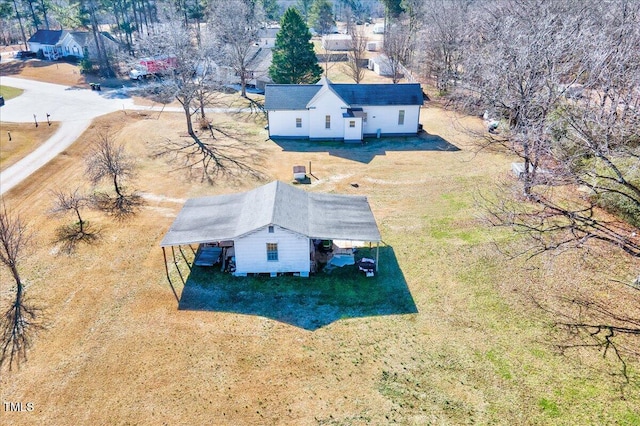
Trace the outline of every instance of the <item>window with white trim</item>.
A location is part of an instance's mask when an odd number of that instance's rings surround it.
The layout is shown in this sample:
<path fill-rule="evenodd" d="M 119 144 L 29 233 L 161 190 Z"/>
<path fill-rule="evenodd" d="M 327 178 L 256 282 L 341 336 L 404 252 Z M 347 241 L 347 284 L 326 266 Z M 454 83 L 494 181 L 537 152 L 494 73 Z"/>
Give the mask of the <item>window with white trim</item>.
<path fill-rule="evenodd" d="M 349 127 L 351 128 L 355 128 L 355 122 L 354 120 L 350 120 L 349 123 Z"/>
<path fill-rule="evenodd" d="M 267 256 L 267 261 L 278 261 L 278 247 L 277 243 L 268 243 L 266 244 Z"/>
<path fill-rule="evenodd" d="M 398 125 L 404 125 L 405 114 L 405 110 L 399 110 L 398 121 Z"/>
<path fill-rule="evenodd" d="M 326 129 L 330 129 L 331 127 L 331 117 L 330 115 L 326 115 L 325 118 L 325 127 Z"/>
<path fill-rule="evenodd" d="M 301 128 L 302 126 L 302 119 L 300 118 L 296 118 L 296 128 Z"/>

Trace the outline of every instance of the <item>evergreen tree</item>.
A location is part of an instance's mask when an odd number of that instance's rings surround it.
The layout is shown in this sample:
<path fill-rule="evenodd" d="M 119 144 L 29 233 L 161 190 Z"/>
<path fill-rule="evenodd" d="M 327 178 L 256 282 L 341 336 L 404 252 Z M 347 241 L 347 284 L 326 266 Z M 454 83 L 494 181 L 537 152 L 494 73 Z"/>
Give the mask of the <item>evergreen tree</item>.
<path fill-rule="evenodd" d="M 269 75 L 276 84 L 305 84 L 318 82 L 323 70 L 318 64 L 313 45 L 310 41 L 311 35 L 308 28 L 300 14 L 294 7 L 290 7 L 285 13 L 281 21 L 281 28 L 276 37 L 276 43 L 273 52 L 272 64 L 269 69 Z"/>
<path fill-rule="evenodd" d="M 335 21 L 333 15 L 333 8 L 331 4 L 328 0 L 315 0 L 313 5 L 309 14 L 309 19 L 310 23 L 316 31 L 322 35 L 329 34 L 335 25 Z"/>

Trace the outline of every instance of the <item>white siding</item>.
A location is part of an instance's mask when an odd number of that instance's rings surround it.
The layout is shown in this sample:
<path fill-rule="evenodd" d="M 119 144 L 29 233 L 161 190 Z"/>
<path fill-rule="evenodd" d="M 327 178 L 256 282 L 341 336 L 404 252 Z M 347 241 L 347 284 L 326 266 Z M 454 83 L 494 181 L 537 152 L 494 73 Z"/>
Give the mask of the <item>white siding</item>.
<path fill-rule="evenodd" d="M 392 106 L 367 106 L 362 109 L 367 113 L 367 121 L 364 125 L 363 133 L 367 135 L 376 134 L 379 128 L 382 134 L 406 134 L 417 133 L 418 128 L 420 107 L 416 105 L 411 105 L 401 106 L 396 105 Z M 398 125 L 399 110 L 405 110 L 404 125 Z"/>
<path fill-rule="evenodd" d="M 309 112 L 306 110 L 302 110 L 298 111 L 269 111 L 268 113 L 269 133 L 270 137 L 294 137 L 307 138 L 309 135 Z M 301 118 L 302 120 L 300 129 L 296 127 L 296 118 Z"/>
<path fill-rule="evenodd" d="M 234 245 L 236 261 L 236 274 L 261 273 L 310 272 L 309 238 L 274 225 L 274 232 L 269 234 L 267 226 L 234 241 Z M 267 243 L 278 243 L 278 261 L 267 261 Z"/>
<path fill-rule="evenodd" d="M 343 115 L 346 111 L 347 106 L 339 97 L 329 90 L 326 90 L 322 95 L 317 97 L 310 105 L 309 116 L 309 137 L 313 139 L 343 139 L 344 135 L 344 120 Z M 331 117 L 330 122 L 331 126 L 328 130 L 325 125 L 327 114 Z"/>

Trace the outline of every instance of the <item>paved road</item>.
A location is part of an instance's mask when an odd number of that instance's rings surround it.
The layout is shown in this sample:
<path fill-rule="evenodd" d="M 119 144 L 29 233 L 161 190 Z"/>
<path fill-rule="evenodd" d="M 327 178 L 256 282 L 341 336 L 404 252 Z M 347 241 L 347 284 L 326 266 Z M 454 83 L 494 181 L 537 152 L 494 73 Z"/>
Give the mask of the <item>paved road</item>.
<path fill-rule="evenodd" d="M 0 78 L 0 84 L 23 89 L 23 94 L 6 102 L 5 106 L 0 108 L 0 122 L 34 122 L 34 115 L 40 125 L 46 125 L 48 113 L 51 121 L 61 122 L 61 126 L 56 133 L 33 152 L 0 174 L 0 195 L 10 190 L 71 145 L 88 127 L 93 119 L 99 116 L 123 109 L 174 112 L 184 112 L 180 107 L 143 106 L 134 104 L 126 89 L 95 91 L 12 77 L 4 77 Z M 228 108 L 207 108 L 206 112 L 248 112 L 248 109 Z"/>
<path fill-rule="evenodd" d="M 0 80 L 0 84 L 24 89 L 24 93 L 18 97 L 8 100 L 4 106 L 0 108 L 0 120 L 4 122 L 34 122 L 34 113 L 40 125 L 46 125 L 47 119 L 46 114 L 50 113 L 50 121 L 61 121 L 61 126 L 55 134 L 34 151 L 12 166 L 0 173 L 0 195 L 8 191 L 67 148 L 87 129 L 93 118 L 115 111 L 133 107 L 132 98 L 120 97 L 112 92 L 99 92 L 86 89 L 73 89 L 65 86 L 24 79 L 2 76 Z"/>

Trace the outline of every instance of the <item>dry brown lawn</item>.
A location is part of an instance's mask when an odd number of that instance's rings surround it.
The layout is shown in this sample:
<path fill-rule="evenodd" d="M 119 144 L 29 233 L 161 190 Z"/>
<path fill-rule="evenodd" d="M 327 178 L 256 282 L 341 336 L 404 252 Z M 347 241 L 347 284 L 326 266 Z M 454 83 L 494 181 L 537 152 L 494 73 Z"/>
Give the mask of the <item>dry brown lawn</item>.
<path fill-rule="evenodd" d="M 16 123 L 0 122 L 0 170 L 4 170 L 8 167 L 14 164 L 54 134 L 59 127 L 59 122 L 52 122 L 50 126 L 45 123 L 39 123 L 39 127 L 35 127 L 35 123 Z M 8 140 L 11 136 L 11 141 Z"/>
<path fill-rule="evenodd" d="M 246 143 L 263 151 L 266 178 L 290 181 L 292 165 L 311 163 L 315 178 L 308 190 L 368 195 L 385 242 L 391 246 L 418 311 L 414 314 L 344 318 L 312 332 L 261 316 L 225 312 L 180 310 L 166 280 L 159 242 L 186 198 L 237 191 L 258 186 L 260 181 L 220 179 L 215 187 L 190 179 L 161 160 L 149 157 L 157 141 L 183 131 L 180 114 L 164 114 L 160 120 L 119 112 L 96 121 L 79 141 L 6 197 L 7 206 L 27 220 L 35 234 L 32 249 L 21 265 L 29 297 L 45 309 L 47 330 L 39 334 L 21 369 L 2 373 L 2 401 L 33 402 L 34 412 L 2 412 L 5 424 L 386 424 L 394 422 L 405 424 L 576 424 L 637 422 L 638 388 L 627 388 L 626 401 L 620 398 L 619 381 L 609 375 L 617 366 L 593 352 L 565 358 L 553 353 L 544 317 L 527 302 L 529 286 L 580 285 L 593 271 L 576 271 L 568 278 L 565 263 L 532 274 L 500 259 L 492 248 L 492 237 L 503 238 L 477 223 L 473 197 L 474 192 L 508 176 L 508 158 L 498 153 L 472 154 L 461 125 L 479 126 L 475 119 L 463 119 L 437 109 L 425 109 L 422 120 L 429 134 L 440 136 L 461 149 L 454 152 L 407 149 L 398 143 L 374 141 L 362 146 L 300 144 L 296 150 L 267 141 L 262 125 L 240 116 L 211 116 L 215 123 L 246 127 Z M 86 212 L 87 219 L 102 229 L 99 244 L 79 247 L 74 256 L 63 255 L 52 241 L 56 226 L 73 220 L 49 218 L 50 190 L 85 185 L 82 160 L 96 134 L 107 125 L 138 161 L 138 176 L 130 186 L 147 195 L 145 207 L 132 219 L 121 223 L 95 212 Z M 11 293 L 3 270 L 3 304 Z M 301 283 L 313 286 L 313 277 Z"/>
<path fill-rule="evenodd" d="M 212 424 L 375 425 L 390 424 L 640 424 L 638 370 L 632 365 L 632 383 L 621 382 L 618 364 L 590 349 L 559 356 L 553 345 L 563 336 L 547 327 L 551 316 L 534 307 L 533 295 L 553 304 L 553 293 L 590 288 L 603 297 L 626 298 L 625 291 L 608 285 L 602 263 L 584 264 L 571 257 L 535 260 L 524 268 L 521 261 L 508 261 L 496 252 L 494 242 L 510 244 L 513 237 L 507 232 L 491 229 L 478 221 L 477 193 L 493 191 L 495 182 L 509 180 L 510 158 L 499 152 L 474 153 L 466 128 L 479 129 L 480 121 L 426 106 L 421 121 L 430 136 L 439 136 L 460 150 L 443 152 L 427 141 L 371 140 L 365 145 L 269 142 L 263 123 L 244 115 L 209 115 L 215 125 L 243 129 L 242 141 L 265 157 L 258 165 L 266 175 L 264 181 L 220 178 L 214 187 L 189 177 L 163 159 L 150 157 L 160 141 L 185 132 L 181 114 L 115 113 L 95 121 L 78 142 L 5 196 L 6 207 L 26 220 L 35 237 L 20 267 L 30 299 L 44 308 L 47 329 L 36 337 L 27 362 L 12 371 L 2 371 L 0 397 L 5 402 L 33 403 L 33 412 L 10 412 L 0 409 L 2 424 L 22 425 L 135 424 L 208 425 Z M 180 310 L 165 276 L 160 242 L 186 198 L 246 190 L 273 179 L 292 180 L 292 166 L 311 164 L 314 177 L 307 190 L 367 195 L 384 240 L 391 249 L 418 313 L 342 318 L 314 331 L 246 312 Z M 56 227 L 74 219 L 49 217 L 51 189 L 89 188 L 84 176 L 83 160 L 97 134 L 107 128 L 138 162 L 138 175 L 128 186 L 144 194 L 146 203 L 135 217 L 120 223 L 98 212 L 87 211 L 84 216 L 101 230 L 101 239 L 95 245 L 81 245 L 73 255 L 64 255 L 53 241 Z M 11 294 L 10 279 L 2 269 L 1 303 L 4 308 Z M 605 252 L 608 266 L 629 267 Z M 313 277 L 299 280 L 301 286 L 314 286 Z"/>
<path fill-rule="evenodd" d="M 0 63 L 0 75 L 15 76 L 40 81 L 70 86 L 87 86 L 86 78 L 80 73 L 79 66 L 64 62 L 54 62 L 39 60 L 18 61 L 13 61 Z"/>

